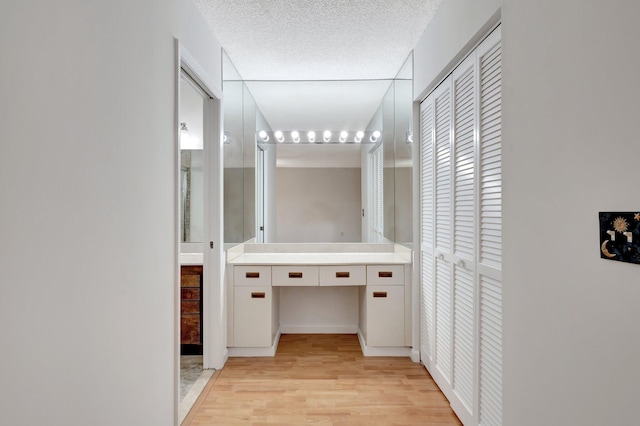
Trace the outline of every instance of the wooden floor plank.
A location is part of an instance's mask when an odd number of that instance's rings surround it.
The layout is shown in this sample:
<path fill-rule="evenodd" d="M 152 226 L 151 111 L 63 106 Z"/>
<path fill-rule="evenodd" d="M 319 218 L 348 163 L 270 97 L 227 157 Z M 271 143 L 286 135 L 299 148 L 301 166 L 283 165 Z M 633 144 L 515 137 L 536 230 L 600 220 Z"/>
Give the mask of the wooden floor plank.
<path fill-rule="evenodd" d="M 213 376 L 182 425 L 191 426 L 238 424 L 253 425 L 428 425 L 440 426 L 461 425 L 445 398 L 422 365 L 411 362 L 409 358 L 363 357 L 356 335 L 294 335 L 281 335 L 276 357 L 270 358 L 230 358 L 223 369 Z"/>

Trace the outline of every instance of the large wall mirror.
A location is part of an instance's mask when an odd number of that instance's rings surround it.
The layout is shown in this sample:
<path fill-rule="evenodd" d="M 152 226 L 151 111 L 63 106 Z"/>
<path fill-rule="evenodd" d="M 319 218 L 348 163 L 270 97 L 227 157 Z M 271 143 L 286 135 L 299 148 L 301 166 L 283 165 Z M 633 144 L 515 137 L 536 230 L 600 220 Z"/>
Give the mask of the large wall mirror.
<path fill-rule="evenodd" d="M 384 80 L 350 81 L 243 81 L 227 57 L 224 62 L 225 188 L 225 243 L 234 244 L 248 241 L 267 242 L 392 242 L 412 244 L 412 57 L 408 58 L 396 78 Z"/>
<path fill-rule="evenodd" d="M 204 241 L 204 188 L 203 159 L 203 124 L 205 95 L 199 87 L 185 73 L 181 73 L 180 86 L 180 186 L 180 240 L 183 247 L 190 244 L 197 247 Z M 195 251 L 201 251 L 196 247 Z M 194 250 L 185 250 L 189 252 Z"/>

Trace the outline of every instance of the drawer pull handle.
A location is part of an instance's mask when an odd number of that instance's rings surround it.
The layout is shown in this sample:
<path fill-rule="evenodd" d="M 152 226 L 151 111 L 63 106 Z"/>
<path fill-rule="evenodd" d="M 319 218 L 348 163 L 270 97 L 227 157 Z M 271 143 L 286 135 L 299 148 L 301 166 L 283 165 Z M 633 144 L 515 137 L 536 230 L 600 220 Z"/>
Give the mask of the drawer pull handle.
<path fill-rule="evenodd" d="M 373 297 L 376 298 L 386 298 L 387 296 L 387 292 L 373 292 Z"/>
<path fill-rule="evenodd" d="M 260 273 L 258 272 L 246 272 L 246 278 L 258 278 L 260 277 Z"/>
<path fill-rule="evenodd" d="M 288 277 L 291 278 L 301 278 L 303 277 L 303 273 L 301 272 L 289 272 Z"/>
<path fill-rule="evenodd" d="M 336 272 L 336 278 L 349 278 L 350 276 L 350 272 Z"/>
<path fill-rule="evenodd" d="M 263 299 L 266 297 L 266 293 L 264 292 L 252 292 L 251 294 L 251 298 L 262 299 Z"/>
<path fill-rule="evenodd" d="M 394 274 L 390 271 L 380 271 L 378 274 L 379 277 L 382 278 L 391 278 L 393 275 Z"/>

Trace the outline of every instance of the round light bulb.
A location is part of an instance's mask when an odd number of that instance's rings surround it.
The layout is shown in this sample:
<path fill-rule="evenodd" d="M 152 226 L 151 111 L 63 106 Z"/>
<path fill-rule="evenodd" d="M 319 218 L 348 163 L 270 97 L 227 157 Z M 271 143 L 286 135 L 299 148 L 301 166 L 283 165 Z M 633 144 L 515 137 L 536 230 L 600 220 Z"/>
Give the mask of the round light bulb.
<path fill-rule="evenodd" d="M 323 132 L 323 138 L 324 142 L 329 142 L 331 138 L 331 131 L 326 130 L 326 131 Z"/>
<path fill-rule="evenodd" d="M 364 132 L 362 131 L 358 131 L 355 136 L 354 141 L 359 144 L 364 136 Z"/>
<path fill-rule="evenodd" d="M 307 134 L 308 141 L 312 143 L 315 142 L 316 134 L 314 131 L 309 131 Z"/>
<path fill-rule="evenodd" d="M 343 130 L 340 134 L 339 139 L 340 142 L 343 143 L 345 142 L 348 136 L 348 132 Z"/>
<path fill-rule="evenodd" d="M 269 137 L 266 131 L 262 130 L 258 133 L 259 138 L 266 142 L 269 140 Z"/>
<path fill-rule="evenodd" d="M 298 143 L 300 140 L 300 136 L 298 131 L 292 131 L 291 133 L 291 137 L 294 143 Z"/>
<path fill-rule="evenodd" d="M 373 132 L 370 139 L 372 141 L 370 142 L 375 142 L 379 139 L 381 134 L 380 131 L 377 130 Z"/>
<path fill-rule="evenodd" d="M 274 134 L 274 136 L 278 142 L 283 142 L 284 140 L 284 136 L 282 132 L 282 131 L 277 130 Z"/>

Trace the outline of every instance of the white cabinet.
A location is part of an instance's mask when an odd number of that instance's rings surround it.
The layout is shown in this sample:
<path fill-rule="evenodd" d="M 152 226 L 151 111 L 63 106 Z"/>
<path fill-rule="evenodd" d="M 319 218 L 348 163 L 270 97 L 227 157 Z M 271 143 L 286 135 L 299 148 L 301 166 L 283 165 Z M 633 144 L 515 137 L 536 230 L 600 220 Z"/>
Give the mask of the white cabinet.
<path fill-rule="evenodd" d="M 367 287 L 361 291 L 361 301 L 365 314 L 361 318 L 361 326 L 367 346 L 386 347 L 405 346 L 405 281 L 403 265 L 368 265 L 367 270 Z"/>
<path fill-rule="evenodd" d="M 272 335 L 271 320 L 273 301 L 272 287 L 235 286 L 234 291 L 234 347 L 268 347 L 272 345 L 271 337 Z"/>
<path fill-rule="evenodd" d="M 277 292 L 271 287 L 271 266 L 235 266 L 233 272 L 232 324 L 231 330 L 233 334 L 230 340 L 233 347 L 243 348 L 250 347 L 271 347 L 278 327 L 277 314 Z"/>
<path fill-rule="evenodd" d="M 318 264 L 231 265 L 228 271 L 229 283 L 228 344 L 231 356 L 274 356 L 280 325 L 280 291 L 282 287 L 317 287 L 307 291 L 310 297 L 322 291 L 332 291 L 328 287 L 358 287 L 352 294 L 361 296 L 352 298 L 354 311 L 359 313 L 352 332 L 358 330 L 364 354 L 376 356 L 392 355 L 408 357 L 411 344 L 411 285 L 410 268 L 407 263 L 387 264 Z M 303 296 L 306 290 L 301 290 L 296 293 Z"/>
<path fill-rule="evenodd" d="M 404 287 L 399 285 L 394 286 L 367 286 L 366 291 L 366 307 L 367 313 L 366 317 L 367 325 L 366 344 L 369 346 L 389 347 L 394 346 L 404 346 Z"/>

